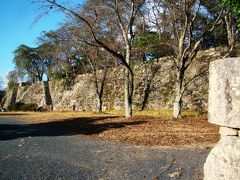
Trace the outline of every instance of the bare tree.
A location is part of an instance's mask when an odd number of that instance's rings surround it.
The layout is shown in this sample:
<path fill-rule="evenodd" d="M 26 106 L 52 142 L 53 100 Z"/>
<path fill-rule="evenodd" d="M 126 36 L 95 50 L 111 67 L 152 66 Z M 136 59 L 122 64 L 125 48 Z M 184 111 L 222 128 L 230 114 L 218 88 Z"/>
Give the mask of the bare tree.
<path fill-rule="evenodd" d="M 91 49 L 86 47 L 85 46 L 87 52 L 86 53 L 86 57 L 89 63 L 92 75 L 92 82 L 94 83 L 95 91 L 97 98 L 97 103 L 98 101 L 97 108 L 97 112 L 102 112 L 103 110 L 103 98 L 106 80 L 107 80 L 107 77 L 110 72 L 109 71 L 110 65 L 113 57 L 111 57 L 109 53 L 108 53 L 104 50 L 100 48 L 96 48 L 91 47 Z"/>
<path fill-rule="evenodd" d="M 186 86 L 192 82 L 197 76 L 189 80 L 189 82 L 186 82 L 186 74 L 189 67 L 195 59 L 196 55 L 199 50 L 204 39 L 213 31 L 216 26 L 220 24 L 220 19 L 222 15 L 222 11 L 218 12 L 216 17 L 209 18 L 208 21 L 209 22 L 206 26 L 202 27 L 198 24 L 199 19 L 197 18 L 206 16 L 201 10 L 201 1 L 195 0 L 179 0 L 175 1 L 169 0 L 159 0 L 157 4 L 164 10 L 164 17 L 167 23 L 167 33 L 170 34 L 169 39 L 166 43 L 175 51 L 172 57 L 175 68 L 176 81 L 175 84 L 175 99 L 173 107 L 173 114 L 174 118 L 181 118 L 182 100 L 183 95 L 186 89 Z M 158 15 L 158 23 L 154 24 L 160 26 L 163 25 L 159 21 L 162 20 Z M 159 26 L 158 29 L 162 29 Z"/>
<path fill-rule="evenodd" d="M 229 49 L 228 53 L 224 56 L 226 57 L 231 56 L 234 56 L 234 48 L 236 43 L 238 32 L 236 20 L 236 16 L 235 18 L 234 16 L 230 11 L 226 10 L 224 13 L 224 17 L 226 25 L 227 34 Z"/>
<path fill-rule="evenodd" d="M 97 45 L 103 48 L 112 55 L 117 58 L 120 62 L 125 68 L 125 117 L 132 117 L 132 102 L 134 79 L 134 75 L 132 67 L 132 52 L 134 36 L 135 36 L 134 28 L 137 16 L 145 2 L 145 0 L 126 0 L 118 1 L 120 0 L 109 1 L 105 0 L 89 1 L 85 6 L 82 13 L 80 13 L 74 9 L 62 4 L 55 0 L 43 0 L 37 2 L 43 3 L 44 6 L 48 5 L 48 8 L 53 9 L 55 8 L 67 14 L 72 16 L 87 27 L 87 29 L 91 35 L 94 42 L 88 42 L 86 39 L 86 43 L 90 45 Z M 105 38 L 106 33 L 110 33 L 114 27 L 116 32 L 121 32 L 115 38 L 115 42 L 119 48 L 117 49 L 111 46 L 111 42 L 107 42 Z"/>

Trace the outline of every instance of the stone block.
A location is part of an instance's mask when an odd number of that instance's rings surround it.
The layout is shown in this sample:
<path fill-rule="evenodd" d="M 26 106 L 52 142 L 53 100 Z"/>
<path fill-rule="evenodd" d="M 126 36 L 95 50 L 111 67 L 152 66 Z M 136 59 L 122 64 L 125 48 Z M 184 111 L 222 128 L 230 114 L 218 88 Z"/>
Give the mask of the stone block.
<path fill-rule="evenodd" d="M 224 136 L 211 151 L 207 158 L 207 159 L 204 165 L 204 180 L 240 180 L 240 138 L 236 136 Z"/>
<path fill-rule="evenodd" d="M 236 129 L 225 127 L 220 127 L 219 131 L 220 135 L 225 136 L 238 136 L 238 129 Z"/>
<path fill-rule="evenodd" d="M 209 74 L 210 72 L 209 85 L 209 102 L 208 106 L 209 118 L 209 122 L 215 124 L 228 127 L 236 128 L 240 128 L 240 58 L 228 58 L 224 59 L 216 60 L 210 63 Z"/>

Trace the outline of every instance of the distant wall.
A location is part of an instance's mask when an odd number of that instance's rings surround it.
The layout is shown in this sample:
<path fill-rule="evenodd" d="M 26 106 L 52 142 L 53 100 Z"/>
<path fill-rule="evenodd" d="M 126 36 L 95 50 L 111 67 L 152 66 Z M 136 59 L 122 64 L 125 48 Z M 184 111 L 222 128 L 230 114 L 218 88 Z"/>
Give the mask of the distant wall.
<path fill-rule="evenodd" d="M 37 103 L 39 107 L 52 104 L 55 110 L 66 110 L 71 109 L 74 104 L 77 110 L 82 111 L 95 111 L 97 108 L 97 99 L 92 74 L 83 74 L 76 77 L 74 84 L 70 87 L 66 87 L 64 80 L 44 82 L 40 82 L 33 84 L 23 84 L 17 89 L 15 101 L 17 102 L 32 103 Z M 146 109 L 154 109 L 171 108 L 174 100 L 174 86 L 175 78 L 172 65 L 172 61 L 164 59 L 160 59 L 161 68 L 153 79 L 152 82 L 151 92 L 148 99 L 148 103 L 146 105 Z M 112 109 L 119 110 L 124 109 L 124 71 L 123 67 L 117 67 L 109 70 L 106 81 L 104 91 L 104 98 L 103 109 L 108 110 Z M 191 109 L 207 109 L 208 81 L 208 75 L 207 73 L 202 76 L 197 78 L 195 82 L 191 83 L 183 98 L 183 107 Z M 134 68 L 135 76 L 135 87 L 133 101 L 133 105 L 134 109 L 140 109 L 143 100 L 145 84 L 151 75 L 151 64 L 143 64 L 137 66 Z M 190 70 L 185 74 L 189 75 L 185 78 L 188 80 L 203 69 L 207 69 L 209 60 L 206 54 L 211 54 L 211 59 L 215 59 L 220 55 L 213 50 L 209 50 L 206 52 L 200 52 L 195 62 L 191 65 Z M 4 98 L 4 107 L 10 106 L 14 98 L 14 90 L 8 90 Z M 98 73 L 101 75 L 101 71 Z"/>

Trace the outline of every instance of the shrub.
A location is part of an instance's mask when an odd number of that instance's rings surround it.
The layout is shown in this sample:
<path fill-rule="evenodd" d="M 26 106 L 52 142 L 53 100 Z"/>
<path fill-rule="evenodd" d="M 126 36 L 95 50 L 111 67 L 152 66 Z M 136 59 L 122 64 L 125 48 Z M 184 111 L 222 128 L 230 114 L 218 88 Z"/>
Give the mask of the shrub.
<path fill-rule="evenodd" d="M 9 105 L 7 108 L 7 111 L 12 111 L 12 106 Z"/>
<path fill-rule="evenodd" d="M 29 103 L 31 104 L 25 104 L 21 107 L 21 111 L 36 111 L 38 107 L 38 105 L 34 103 Z"/>
<path fill-rule="evenodd" d="M 26 105 L 25 104 L 21 102 L 17 102 L 12 106 L 12 110 L 15 111 L 20 111 L 22 107 L 22 106 Z"/>
<path fill-rule="evenodd" d="M 36 111 L 38 107 L 38 105 L 34 103 L 32 103 L 26 104 L 22 102 L 18 102 L 13 105 L 8 107 L 8 110 L 11 111 Z"/>

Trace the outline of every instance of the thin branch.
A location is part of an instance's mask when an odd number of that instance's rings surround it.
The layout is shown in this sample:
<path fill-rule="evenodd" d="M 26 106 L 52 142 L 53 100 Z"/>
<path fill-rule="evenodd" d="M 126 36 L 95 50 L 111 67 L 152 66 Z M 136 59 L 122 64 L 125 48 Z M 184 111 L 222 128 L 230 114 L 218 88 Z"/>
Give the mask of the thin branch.
<path fill-rule="evenodd" d="M 119 59 L 120 59 L 124 66 L 126 66 L 129 71 L 131 71 L 131 68 L 125 60 L 125 58 L 119 53 L 115 51 L 109 47 L 97 38 L 95 32 L 93 31 L 93 27 L 91 25 L 89 21 L 80 15 L 76 13 L 76 12 L 61 5 L 55 2 L 57 1 L 54 0 L 45 0 L 49 3 L 53 5 L 66 12 L 68 12 L 76 17 L 85 23 L 89 28 L 93 37 L 96 42 L 97 43 L 107 51 L 111 53 L 114 56 Z"/>
<path fill-rule="evenodd" d="M 190 65 L 196 54 L 197 50 L 199 47 L 204 38 L 214 30 L 214 28 L 220 24 L 219 22 L 223 12 L 223 10 L 221 10 L 221 11 L 216 19 L 209 30 L 205 31 L 197 42 L 195 43 L 193 48 L 191 52 L 189 53 L 188 58 L 189 59 L 188 63 L 186 63 L 185 69 L 187 69 L 189 65 Z"/>

